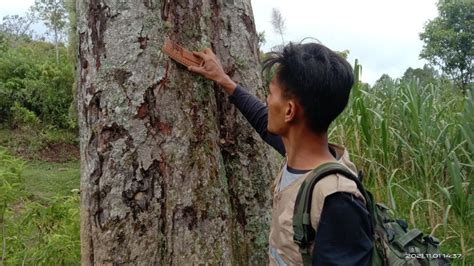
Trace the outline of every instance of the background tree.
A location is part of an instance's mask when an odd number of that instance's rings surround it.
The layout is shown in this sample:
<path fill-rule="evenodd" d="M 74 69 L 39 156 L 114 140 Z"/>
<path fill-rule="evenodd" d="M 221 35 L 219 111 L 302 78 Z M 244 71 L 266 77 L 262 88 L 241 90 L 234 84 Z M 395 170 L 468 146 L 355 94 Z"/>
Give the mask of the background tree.
<path fill-rule="evenodd" d="M 390 87 L 395 85 L 396 81 L 389 76 L 390 75 L 383 73 L 380 78 L 375 82 L 373 88 L 378 89 L 382 89 L 385 87 Z"/>
<path fill-rule="evenodd" d="M 68 18 L 64 0 L 35 0 L 35 3 L 31 10 L 42 20 L 48 29 L 52 32 L 56 51 L 56 63 L 59 64 L 59 43 L 65 35 L 67 27 Z"/>
<path fill-rule="evenodd" d="M 34 31 L 31 28 L 32 24 L 36 21 L 32 13 L 28 12 L 25 16 L 15 15 L 10 15 L 4 16 L 0 25 L 0 31 L 11 35 L 13 41 L 17 43 L 21 38 L 32 39 Z"/>
<path fill-rule="evenodd" d="M 265 31 L 261 31 L 263 32 L 258 32 L 257 35 L 257 42 L 259 50 L 261 50 L 262 46 L 266 43 Z"/>
<path fill-rule="evenodd" d="M 285 43 L 284 38 L 284 34 L 286 30 L 285 20 L 282 15 L 279 9 L 275 8 L 273 8 L 272 11 L 271 22 L 275 33 L 279 34 L 281 38 L 282 42 L 281 47 L 283 47 Z"/>
<path fill-rule="evenodd" d="M 420 84 L 423 86 L 430 83 L 435 83 L 439 77 L 439 75 L 436 70 L 428 65 L 424 64 L 423 68 L 414 68 L 416 69 L 409 67 L 404 73 L 404 74 L 401 79 L 403 81 L 410 81 L 415 80 Z"/>
<path fill-rule="evenodd" d="M 442 70 L 453 79 L 464 92 L 472 85 L 474 72 L 474 41 L 474 2 L 461 0 L 440 0 L 438 3 L 439 16 L 427 23 L 420 37 L 425 43 L 422 51 L 420 57 L 428 60 L 431 64 L 441 67 Z"/>
<path fill-rule="evenodd" d="M 274 158 L 268 148 L 235 108 L 230 104 L 221 88 L 189 72 L 160 52 L 165 39 L 169 38 L 192 50 L 211 47 L 221 59 L 227 73 L 254 93 L 262 94 L 258 65 L 257 35 L 252 14 L 250 0 L 238 1 L 219 1 L 207 0 L 182 3 L 178 1 L 141 1 L 137 2 L 86 0 L 77 2 L 78 59 L 76 76 L 78 83 L 78 107 L 81 154 L 81 233 L 83 264 L 183 265 L 204 264 L 261 265 L 267 263 L 267 242 L 271 200 L 270 186 L 275 174 Z"/>

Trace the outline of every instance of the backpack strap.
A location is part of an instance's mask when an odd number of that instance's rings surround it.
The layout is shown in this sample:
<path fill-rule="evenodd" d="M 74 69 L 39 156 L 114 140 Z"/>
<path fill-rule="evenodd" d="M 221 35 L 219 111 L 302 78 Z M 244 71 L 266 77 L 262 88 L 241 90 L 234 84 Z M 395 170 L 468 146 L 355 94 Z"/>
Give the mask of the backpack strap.
<path fill-rule="evenodd" d="M 412 229 L 400 237 L 400 238 L 395 240 L 394 242 L 400 249 L 404 250 L 405 246 L 412 241 L 417 238 L 423 235 L 423 234 L 419 229 L 415 228 L 413 229 Z"/>
<path fill-rule="evenodd" d="M 372 198 L 367 193 L 358 177 L 356 176 L 342 164 L 334 162 L 329 162 L 321 165 L 312 171 L 304 181 L 299 189 L 295 203 L 293 222 L 294 235 L 293 240 L 299 247 L 303 260 L 304 265 L 311 265 L 311 260 L 310 243 L 315 239 L 315 231 L 312 227 L 310 219 L 311 204 L 313 189 L 317 182 L 318 182 L 325 177 L 334 174 L 340 174 L 356 183 L 358 189 L 364 197 L 366 201 L 366 206 L 370 215 L 371 231 L 373 231 L 373 225 L 375 224 L 373 212 Z"/>

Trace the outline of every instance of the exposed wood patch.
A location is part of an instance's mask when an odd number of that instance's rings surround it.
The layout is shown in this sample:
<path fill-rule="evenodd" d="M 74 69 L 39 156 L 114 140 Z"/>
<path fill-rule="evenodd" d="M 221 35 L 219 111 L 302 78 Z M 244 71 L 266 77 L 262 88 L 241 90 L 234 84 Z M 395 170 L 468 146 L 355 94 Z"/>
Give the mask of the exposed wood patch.
<path fill-rule="evenodd" d="M 101 56 L 106 57 L 105 50 L 104 34 L 106 29 L 106 25 L 107 19 L 106 10 L 108 10 L 108 6 L 104 5 L 101 0 L 90 0 L 89 6 L 88 19 L 88 24 L 90 31 L 91 29 L 90 35 L 93 47 L 92 48 L 92 52 L 95 58 L 97 71 L 101 66 Z"/>

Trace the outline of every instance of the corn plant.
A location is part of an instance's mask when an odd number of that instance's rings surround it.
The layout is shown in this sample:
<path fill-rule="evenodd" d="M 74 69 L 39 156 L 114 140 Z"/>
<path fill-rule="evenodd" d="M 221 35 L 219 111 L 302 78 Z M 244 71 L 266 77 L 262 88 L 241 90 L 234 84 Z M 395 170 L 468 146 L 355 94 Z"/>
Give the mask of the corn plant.
<path fill-rule="evenodd" d="M 473 206 L 472 185 L 474 177 L 474 111 L 473 96 L 463 96 L 448 83 L 439 81 L 422 85 L 415 80 L 399 80 L 372 87 L 359 81 L 361 68 L 356 61 L 355 68 L 356 82 L 352 90 L 349 104 L 342 116 L 337 119 L 330 130 L 330 140 L 345 145 L 351 154 L 351 158 L 367 177 L 365 181 L 374 194 L 377 200 L 388 204 L 398 216 L 410 221 L 411 226 L 418 227 L 442 240 L 444 253 L 462 253 L 461 263 L 468 265 L 474 263 L 473 253 L 474 236 L 469 232 L 473 225 Z"/>

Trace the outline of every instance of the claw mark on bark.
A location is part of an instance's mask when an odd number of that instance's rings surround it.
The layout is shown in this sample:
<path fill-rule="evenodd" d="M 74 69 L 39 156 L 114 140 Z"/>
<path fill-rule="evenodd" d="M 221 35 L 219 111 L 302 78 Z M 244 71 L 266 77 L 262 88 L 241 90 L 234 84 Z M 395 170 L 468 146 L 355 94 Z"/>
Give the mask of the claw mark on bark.
<path fill-rule="evenodd" d="M 163 21 L 167 21 L 168 20 L 171 8 L 172 1 L 170 0 L 165 0 L 164 2 L 163 0 L 162 13 L 162 17 Z"/>
<path fill-rule="evenodd" d="M 132 76 L 132 73 L 126 70 L 122 69 L 115 69 L 113 72 L 114 81 L 118 83 L 118 84 L 121 88 L 125 96 L 128 101 L 128 105 L 131 106 L 132 104 L 132 100 L 128 94 L 127 88 L 125 85 L 126 81 Z"/>
<path fill-rule="evenodd" d="M 113 125 L 102 128 L 98 134 L 92 134 L 89 145 L 90 149 L 89 153 L 94 156 L 98 156 L 98 165 L 91 175 L 91 182 L 93 185 L 93 190 L 91 195 L 93 218 L 96 226 L 101 230 L 105 230 L 104 224 L 108 224 L 105 220 L 104 211 L 101 205 L 104 198 L 106 198 L 111 190 L 110 185 L 105 185 L 101 188 L 100 178 L 102 178 L 104 161 L 109 160 L 109 153 L 112 148 L 112 144 L 117 140 L 123 138 L 127 138 L 128 143 L 133 142 L 128 132 L 123 126 L 119 126 L 115 123 L 111 124 Z M 100 101 L 92 101 L 92 105 L 90 109 L 95 106 L 100 112 Z"/>
<path fill-rule="evenodd" d="M 134 118 L 144 119 L 149 116 L 149 123 L 147 123 L 147 127 L 152 135 L 156 135 L 158 132 L 162 132 L 165 135 L 170 135 L 173 128 L 169 125 L 160 121 L 159 111 L 156 105 L 156 97 L 155 93 L 157 93 L 165 86 L 167 80 L 168 70 L 169 65 L 167 63 L 164 77 L 162 79 L 148 87 L 144 95 L 144 101 L 142 105 L 137 108 L 137 113 Z"/>
<path fill-rule="evenodd" d="M 247 32 L 251 33 L 255 33 L 256 31 L 254 23 L 251 17 L 246 14 L 243 14 L 240 16 L 244 23 L 246 27 Z"/>
<path fill-rule="evenodd" d="M 140 49 L 145 49 L 147 46 L 148 40 L 149 42 L 148 34 L 147 34 L 144 36 L 142 35 L 144 27 L 144 26 L 143 24 L 140 32 L 139 34 L 141 35 L 138 37 L 138 41 L 137 41 L 140 45 Z"/>
<path fill-rule="evenodd" d="M 165 72 L 163 78 L 159 81 L 159 85 L 157 93 L 163 88 L 166 86 L 166 83 L 168 79 L 169 65 L 169 60 L 166 64 L 165 68 Z"/>
<path fill-rule="evenodd" d="M 95 224 L 99 229 L 103 230 L 102 219 L 103 210 L 101 206 L 101 203 L 102 199 L 99 188 L 100 184 L 100 179 L 102 176 L 102 169 L 103 167 L 104 157 L 99 154 L 98 158 L 99 160 L 99 164 L 98 166 L 91 175 L 91 180 L 94 185 L 94 188 L 92 194 L 91 199 L 93 202 L 93 204 L 91 204 L 95 210 L 93 216 Z"/>
<path fill-rule="evenodd" d="M 106 27 L 107 17 L 106 11 L 108 8 L 108 6 L 102 4 L 100 0 L 91 0 L 89 4 L 88 21 L 88 26 L 91 31 L 90 35 L 93 47 L 92 49 L 96 62 L 96 69 L 98 70 L 101 65 L 101 58 L 102 54 L 106 59 L 105 48 L 104 35 Z"/>
<path fill-rule="evenodd" d="M 122 199 L 125 204 L 131 208 L 132 214 L 133 219 L 136 220 L 139 213 L 148 210 L 151 201 L 154 197 L 154 184 L 158 178 L 164 178 L 160 174 L 160 163 L 158 160 L 154 160 L 151 166 L 147 169 L 140 169 L 139 178 L 135 177 L 131 180 L 126 180 L 124 185 L 127 189 L 122 192 Z"/>
<path fill-rule="evenodd" d="M 145 49 L 147 47 L 147 43 L 149 39 L 147 34 L 145 37 L 140 36 L 139 38 L 138 36 L 138 41 L 140 45 L 140 47 L 139 45 L 140 49 Z"/>
<path fill-rule="evenodd" d="M 159 218 L 160 222 L 159 229 L 162 236 L 163 240 L 160 246 L 161 254 L 167 254 L 169 244 L 167 240 L 167 224 L 168 226 L 167 219 L 167 184 L 165 180 L 166 170 L 166 165 L 164 156 L 163 154 L 162 159 L 159 163 L 157 171 L 159 178 L 156 178 L 159 180 L 160 192 L 158 201 L 160 202 L 160 209 Z M 166 264 L 163 260 L 162 265 Z M 164 261 L 164 255 L 163 258 Z"/>
<path fill-rule="evenodd" d="M 247 223 L 246 210 L 246 206 L 241 203 L 239 192 L 234 188 L 239 187 L 235 185 L 238 181 L 234 180 L 237 178 L 231 174 L 228 177 L 228 184 L 230 200 L 232 208 L 235 212 L 237 221 L 244 229 Z M 222 154 L 224 162 L 230 162 L 235 159 L 233 155 L 226 150 L 222 150 Z M 232 169 L 225 169 L 227 173 L 233 173 Z M 231 164 L 230 163 L 226 164 L 226 166 Z"/>
<path fill-rule="evenodd" d="M 220 37 L 219 38 L 219 34 L 221 27 L 220 8 L 219 5 L 218 0 L 212 0 L 210 4 L 210 7 L 213 15 L 211 16 L 211 20 L 213 25 L 212 30 L 213 34 L 212 35 L 212 40 L 211 44 L 212 48 L 213 51 L 217 52 L 216 45 Z"/>
<path fill-rule="evenodd" d="M 127 130 L 122 126 L 119 126 L 114 122 L 111 126 L 103 128 L 100 133 L 99 138 L 97 150 L 100 153 L 104 153 L 108 151 L 112 148 L 112 143 L 121 138 L 128 137 L 126 136 L 130 137 Z"/>
<path fill-rule="evenodd" d="M 145 6 L 146 7 L 153 10 L 155 7 L 153 1 L 154 0 L 143 0 L 143 3 Z"/>
<path fill-rule="evenodd" d="M 92 99 L 90 101 L 88 106 L 84 102 L 83 112 L 85 120 L 87 121 L 89 125 L 93 125 L 100 119 L 101 111 L 102 113 L 101 104 L 101 92 L 95 92 L 95 88 L 92 84 L 88 89 L 88 93 L 93 95 Z"/>
<path fill-rule="evenodd" d="M 124 86 L 125 82 L 132 76 L 132 73 L 126 70 L 122 69 L 115 69 L 113 73 L 114 79 L 117 81 L 119 85 Z"/>
<path fill-rule="evenodd" d="M 81 32 L 80 34 L 79 32 L 79 48 L 78 46 L 80 62 L 82 68 L 86 68 L 88 67 L 88 63 L 82 51 L 82 46 L 85 41 L 86 34 L 85 32 Z"/>
<path fill-rule="evenodd" d="M 183 218 L 187 221 L 188 227 L 189 230 L 193 230 L 197 225 L 197 214 L 196 207 L 194 206 L 187 206 L 183 208 L 182 211 Z"/>

